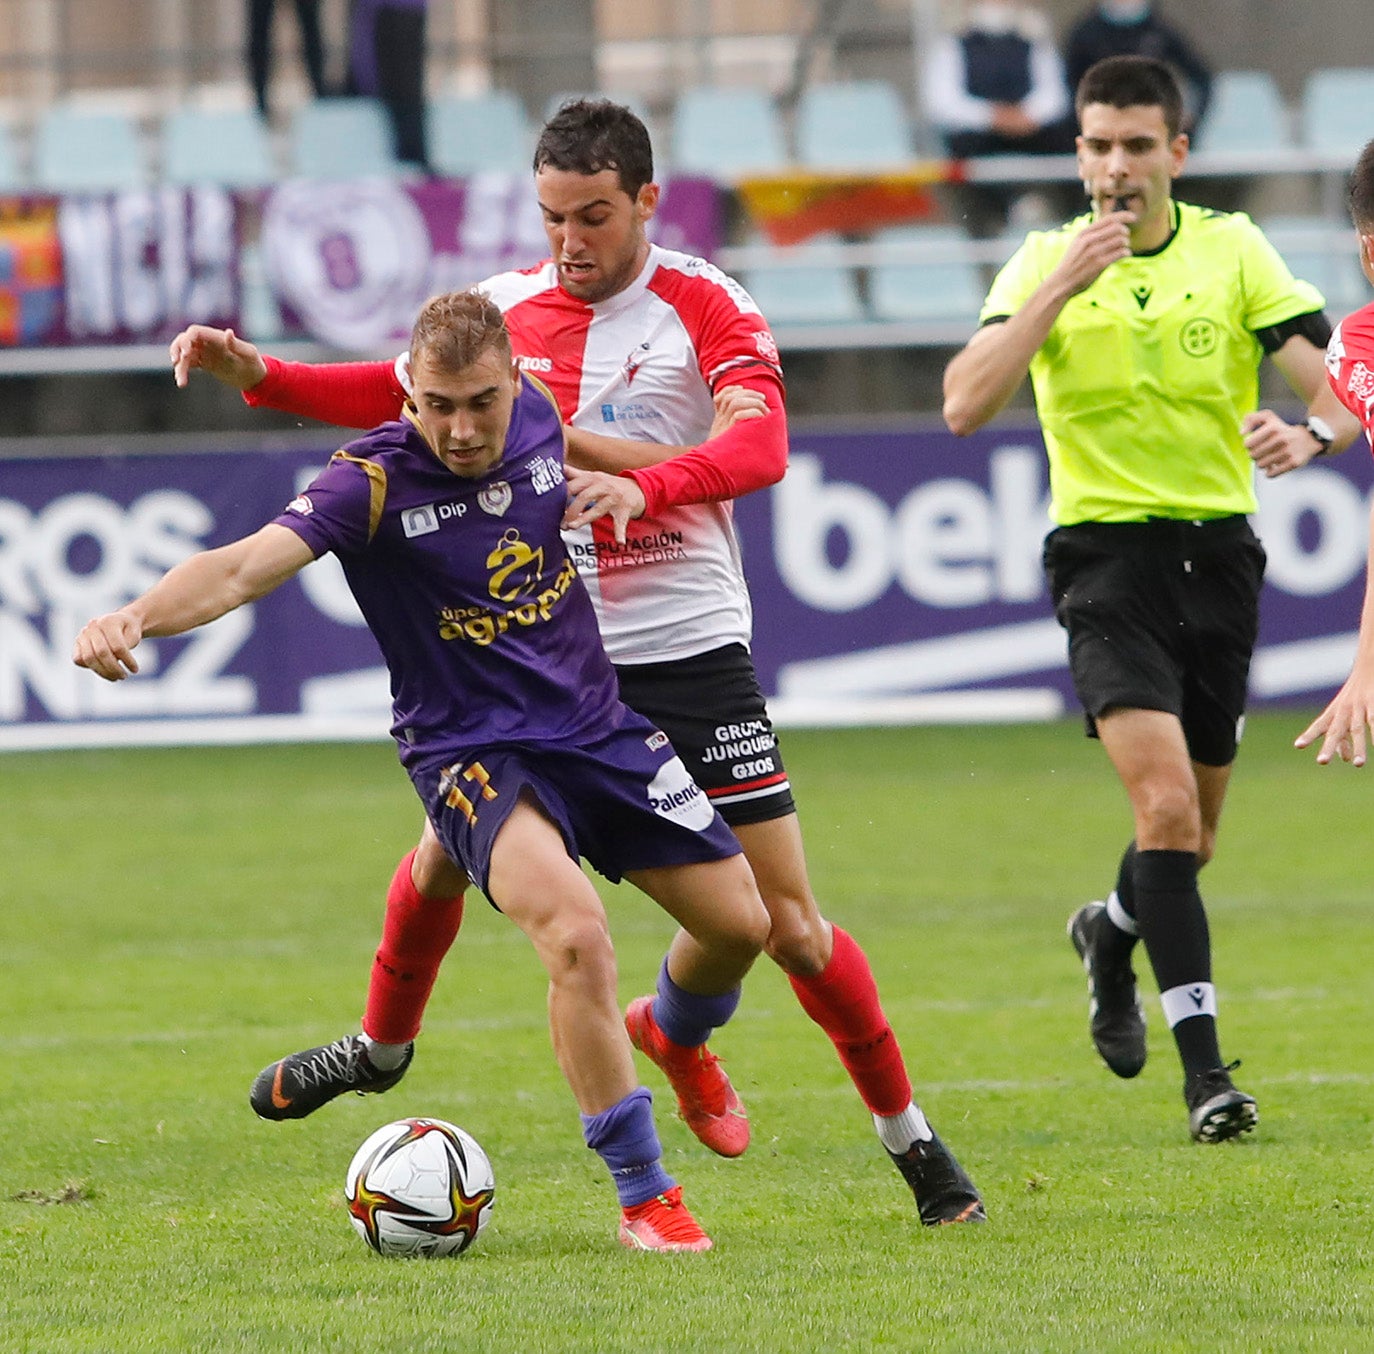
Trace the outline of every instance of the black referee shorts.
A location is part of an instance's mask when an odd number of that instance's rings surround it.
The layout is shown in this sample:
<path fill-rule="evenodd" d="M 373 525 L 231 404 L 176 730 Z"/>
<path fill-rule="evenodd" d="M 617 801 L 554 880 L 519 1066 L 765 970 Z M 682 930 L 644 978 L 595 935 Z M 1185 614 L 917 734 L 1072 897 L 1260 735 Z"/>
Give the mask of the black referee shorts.
<path fill-rule="evenodd" d="M 666 732 L 676 752 L 726 822 L 734 826 L 773 820 L 796 812 L 790 786 L 748 649 L 737 643 L 683 659 L 649 664 L 616 665 L 622 701 Z"/>
<path fill-rule="evenodd" d="M 1207 766 L 1227 766 L 1234 760 L 1246 702 L 1249 669 L 1258 631 L 1259 596 L 1266 560 L 1263 548 L 1244 516 L 1201 521 L 1150 520 L 1142 523 L 1088 523 L 1056 528 L 1045 541 L 1043 560 L 1057 618 L 1068 634 L 1070 668 L 1090 736 L 1096 736 L 1096 718 L 1113 708 L 1161 710 L 1179 717 L 1192 759 Z"/>

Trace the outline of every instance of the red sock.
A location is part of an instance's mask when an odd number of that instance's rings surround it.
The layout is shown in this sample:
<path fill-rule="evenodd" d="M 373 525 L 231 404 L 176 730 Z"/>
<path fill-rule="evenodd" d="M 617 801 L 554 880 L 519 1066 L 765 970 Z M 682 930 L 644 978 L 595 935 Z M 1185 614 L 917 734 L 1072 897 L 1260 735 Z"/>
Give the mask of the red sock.
<path fill-rule="evenodd" d="M 833 926 L 833 954 L 824 971 L 813 977 L 788 976 L 804 1011 L 826 1032 L 869 1111 L 879 1115 L 895 1115 L 905 1110 L 912 1101 L 912 1090 L 897 1040 L 883 1012 L 871 968 L 861 947 L 838 926 Z"/>
<path fill-rule="evenodd" d="M 440 966 L 458 932 L 463 912 L 463 894 L 447 899 L 427 899 L 417 891 L 410 876 L 414 850 L 401 860 L 388 890 L 381 943 L 372 967 L 362 1028 L 369 1037 L 381 1043 L 407 1043 L 415 1038 Z"/>

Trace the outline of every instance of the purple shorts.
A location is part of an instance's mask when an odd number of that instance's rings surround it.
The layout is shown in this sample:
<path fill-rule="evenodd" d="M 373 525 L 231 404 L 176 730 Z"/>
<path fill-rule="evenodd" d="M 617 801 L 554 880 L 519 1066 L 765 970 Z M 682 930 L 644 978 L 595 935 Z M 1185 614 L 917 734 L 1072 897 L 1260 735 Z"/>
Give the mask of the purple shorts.
<path fill-rule="evenodd" d="M 741 853 L 739 842 L 687 771 L 664 734 L 628 710 L 619 728 L 579 745 L 501 745 L 412 767 L 410 774 L 431 823 L 447 853 L 487 895 L 492 847 L 500 828 L 523 792 L 527 790 L 558 829 L 571 858 L 582 857 L 613 883 L 631 871 L 720 860 Z"/>

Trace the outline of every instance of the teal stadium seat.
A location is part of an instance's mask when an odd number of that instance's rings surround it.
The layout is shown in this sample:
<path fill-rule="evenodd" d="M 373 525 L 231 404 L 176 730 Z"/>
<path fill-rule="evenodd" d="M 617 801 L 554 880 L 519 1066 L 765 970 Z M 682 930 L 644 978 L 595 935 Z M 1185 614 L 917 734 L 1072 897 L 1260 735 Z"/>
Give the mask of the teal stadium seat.
<path fill-rule="evenodd" d="M 850 324 L 864 321 L 865 316 L 852 269 L 842 261 L 835 236 L 819 236 L 807 244 L 775 250 L 780 266 L 764 266 L 750 269 L 740 278 L 771 325 Z M 763 241 L 757 238 L 750 243 L 761 245 Z"/>
<path fill-rule="evenodd" d="M 940 246 L 941 254 L 929 261 L 896 261 L 874 265 L 869 272 L 869 305 L 874 318 L 886 321 L 917 323 L 948 323 L 967 327 L 970 333 L 976 324 L 985 291 L 981 271 L 975 262 L 952 257 L 951 251 L 970 238 L 956 226 L 911 226 L 890 228 L 874 233 L 871 243 L 880 248 L 887 246 Z"/>
<path fill-rule="evenodd" d="M 1207 115 L 1194 144 L 1198 151 L 1226 153 L 1291 149 L 1293 142 L 1290 118 L 1274 79 L 1267 71 L 1251 70 L 1220 71 L 1214 80 L 1212 99 Z"/>
<path fill-rule="evenodd" d="M 302 178 L 344 180 L 353 178 L 400 175 L 405 169 L 394 157 L 392 129 L 381 103 L 369 98 L 332 98 L 302 104 L 292 119 L 289 135 L 291 173 Z"/>
<path fill-rule="evenodd" d="M 144 187 L 149 180 L 140 131 L 131 117 L 119 112 L 93 110 L 58 104 L 46 109 L 40 116 L 35 130 L 33 178 L 36 189 L 60 193 L 103 192 Z"/>
<path fill-rule="evenodd" d="M 683 90 L 674 107 L 671 147 L 671 165 L 676 173 L 701 175 L 727 180 L 755 173 L 769 173 L 782 169 L 787 163 L 779 115 L 767 93 L 754 88 L 722 88 L 699 86 Z"/>
<path fill-rule="evenodd" d="M 796 111 L 796 144 L 798 161 L 808 167 L 835 170 L 889 169 L 907 164 L 913 158 L 911 129 L 908 114 L 894 87 L 882 80 L 861 80 L 808 86 L 800 95 Z"/>
<path fill-rule="evenodd" d="M 268 131 L 258 112 L 248 109 L 206 109 L 187 107 L 175 109 L 162 122 L 163 181 L 176 186 L 190 186 L 209 183 L 229 188 L 248 189 L 267 187 L 278 178 Z"/>
<path fill-rule="evenodd" d="M 533 139 L 521 103 L 515 94 L 508 90 L 493 90 L 480 95 L 437 98 L 428 108 L 428 139 L 430 160 L 434 168 L 444 174 L 460 177 L 483 171 L 525 171 L 529 169 L 533 146 Z"/>
<path fill-rule="evenodd" d="M 1311 150 L 1346 156 L 1353 163 L 1359 152 L 1374 133 L 1371 115 L 1374 108 L 1374 68 L 1323 68 L 1313 72 L 1305 83 L 1302 104 L 1302 143 Z"/>
<path fill-rule="evenodd" d="M 1282 256 L 1294 275 L 1317 286 L 1325 295 L 1328 311 L 1334 320 L 1371 300 L 1369 285 L 1360 269 L 1353 227 L 1318 216 L 1276 216 L 1261 223 L 1267 237 Z"/>

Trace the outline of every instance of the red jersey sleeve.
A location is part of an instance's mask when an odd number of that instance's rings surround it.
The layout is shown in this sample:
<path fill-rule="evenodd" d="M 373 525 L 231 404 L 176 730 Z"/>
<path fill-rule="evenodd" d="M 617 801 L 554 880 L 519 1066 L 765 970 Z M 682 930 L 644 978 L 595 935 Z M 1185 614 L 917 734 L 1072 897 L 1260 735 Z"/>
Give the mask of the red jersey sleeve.
<path fill-rule="evenodd" d="M 318 364 L 287 362 L 264 354 L 268 374 L 257 385 L 242 393 L 249 406 L 264 406 L 318 420 L 331 425 L 367 429 L 397 418 L 407 397 L 394 365 L 383 361 Z"/>
<path fill-rule="evenodd" d="M 782 384 L 776 373 L 758 369 L 730 374 L 721 385 L 739 385 L 763 394 L 769 409 L 763 418 L 738 421 L 723 433 L 682 454 L 655 465 L 622 472 L 637 482 L 646 499 L 646 515 L 653 516 L 668 507 L 733 499 L 778 482 L 786 471 L 788 443 Z"/>
<path fill-rule="evenodd" d="M 776 483 L 786 471 L 787 439 L 783 380 L 777 347 L 766 321 L 743 286 L 705 260 L 691 259 L 682 267 L 660 267 L 649 287 L 675 309 L 695 349 L 700 378 L 712 392 L 733 383 L 762 393 L 770 412 L 762 419 L 742 421 L 689 452 L 656 465 L 628 472 L 645 494 L 648 515 L 670 506 L 727 500 Z"/>

